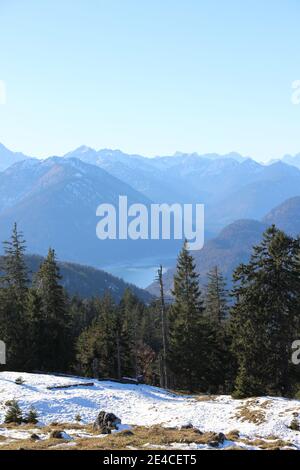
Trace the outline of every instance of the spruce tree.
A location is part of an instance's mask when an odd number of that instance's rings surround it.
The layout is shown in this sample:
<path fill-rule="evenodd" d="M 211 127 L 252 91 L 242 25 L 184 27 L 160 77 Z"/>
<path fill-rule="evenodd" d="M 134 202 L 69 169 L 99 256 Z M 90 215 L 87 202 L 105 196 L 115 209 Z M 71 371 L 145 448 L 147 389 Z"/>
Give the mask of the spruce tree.
<path fill-rule="evenodd" d="M 119 305 L 118 314 L 118 324 L 120 345 L 121 367 L 122 376 L 123 375 L 131 377 L 135 377 L 139 374 L 137 354 L 139 341 L 140 337 L 141 319 L 143 311 L 143 306 L 132 292 L 131 290 L 127 288 L 124 293 Z"/>
<path fill-rule="evenodd" d="M 299 329 L 299 303 L 300 281 L 296 260 L 296 255 L 299 248 L 299 240 L 295 240 L 273 226 L 264 233 L 261 244 L 255 247 L 249 263 L 240 265 L 234 273 L 234 295 L 236 299 L 236 303 L 232 310 L 232 324 L 233 348 L 238 364 L 238 373 L 236 378 L 235 395 L 240 397 L 266 394 L 287 395 L 291 390 L 291 366 L 290 362 L 292 341 L 297 337 Z"/>
<path fill-rule="evenodd" d="M 118 370 L 121 368 L 121 359 L 118 355 L 118 332 L 117 321 L 118 313 L 117 308 L 111 296 L 108 293 L 104 298 L 95 300 L 94 305 L 97 311 L 97 315 L 90 326 L 85 329 L 81 334 L 78 339 L 76 347 L 77 353 L 77 359 L 81 371 L 85 374 L 105 378 L 111 377 L 115 378 L 119 378 Z"/>
<path fill-rule="evenodd" d="M 174 300 L 171 311 L 170 320 L 169 353 L 169 367 L 173 374 L 175 386 L 182 387 L 192 390 L 200 387 L 204 385 L 204 374 L 206 358 L 206 328 L 204 316 L 204 309 L 199 286 L 199 277 L 196 272 L 193 258 L 188 250 L 187 242 L 185 242 L 177 262 L 177 269 L 174 279 L 174 286 L 173 290 Z"/>
<path fill-rule="evenodd" d="M 21 424 L 23 420 L 22 412 L 19 405 L 18 401 L 14 400 L 12 400 L 5 415 L 5 420 L 4 418 L 5 423 L 9 424 L 10 423 Z"/>
<path fill-rule="evenodd" d="M 34 286 L 36 293 L 40 299 L 40 308 L 38 328 L 39 330 L 38 338 L 39 350 L 37 355 L 41 369 L 49 371 L 66 370 L 69 364 L 71 351 L 70 338 L 70 321 L 66 295 L 60 283 L 61 278 L 56 260 L 54 249 L 49 249 L 48 255 L 43 262 L 34 280 Z"/>
<path fill-rule="evenodd" d="M 208 282 L 206 293 L 205 305 L 206 313 L 213 322 L 217 324 L 221 325 L 223 320 L 225 319 L 228 313 L 228 303 L 227 298 L 226 283 L 222 274 L 217 266 L 216 266 L 207 274 Z"/>
<path fill-rule="evenodd" d="M 209 325 L 208 332 L 209 335 L 208 340 L 208 370 L 207 379 L 210 392 L 217 393 L 221 393 L 227 391 L 231 377 L 231 359 L 229 350 L 230 340 L 228 329 L 228 296 L 226 288 L 226 283 L 222 274 L 216 265 L 208 274 L 208 283 L 206 291 L 205 304 L 205 313 L 207 317 Z"/>
<path fill-rule="evenodd" d="M 161 372 L 161 385 L 166 388 L 168 388 L 168 376 L 167 353 L 168 343 L 167 320 L 167 311 L 165 301 L 164 287 L 163 278 L 163 270 L 162 266 L 160 266 L 157 273 L 157 280 L 159 285 L 160 291 L 160 304 L 161 320 L 162 342 L 162 358 L 161 363 L 162 361 Z"/>
<path fill-rule="evenodd" d="M 24 303 L 27 294 L 28 278 L 28 273 L 24 256 L 26 249 L 26 243 L 21 232 L 18 231 L 16 222 L 13 227 L 12 234 L 10 240 L 4 242 L 4 264 L 3 262 L 4 275 L 1 280 L 4 286 L 9 288 L 14 295 L 17 302 L 21 305 Z"/>
<path fill-rule="evenodd" d="M 23 421 L 26 423 L 30 424 L 34 424 L 38 423 L 38 414 L 35 408 L 33 407 L 31 407 L 28 412 L 25 416 Z"/>
<path fill-rule="evenodd" d="M 22 233 L 18 231 L 16 223 L 14 226 L 10 240 L 4 242 L 4 251 L 5 251 L 1 268 L 3 275 L 0 279 L 2 287 L 0 293 L 0 337 L 6 343 L 7 351 L 7 368 L 14 369 L 24 370 L 26 361 L 26 350 L 27 324 L 24 309 L 27 293 L 28 275 L 24 256 L 25 250 L 25 242 L 23 238 Z"/>
<path fill-rule="evenodd" d="M 29 370 L 34 370 L 43 369 L 43 360 L 45 344 L 48 344 L 48 339 L 45 343 L 45 339 L 47 335 L 47 322 L 42 313 L 42 300 L 35 287 L 31 287 L 28 291 L 25 306 L 25 313 L 28 325 L 28 332 L 26 340 L 26 368 Z"/>

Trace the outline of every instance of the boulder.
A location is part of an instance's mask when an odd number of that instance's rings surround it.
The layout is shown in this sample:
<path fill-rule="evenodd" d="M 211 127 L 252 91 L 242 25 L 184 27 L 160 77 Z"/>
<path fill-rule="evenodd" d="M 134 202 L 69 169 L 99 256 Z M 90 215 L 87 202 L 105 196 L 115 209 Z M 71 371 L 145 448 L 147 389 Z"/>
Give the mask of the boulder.
<path fill-rule="evenodd" d="M 209 445 L 213 447 L 217 447 L 221 444 L 223 444 L 226 438 L 226 436 L 222 433 L 213 433 L 212 438 L 208 443 Z"/>
<path fill-rule="evenodd" d="M 50 438 L 59 439 L 66 439 L 67 435 L 64 431 L 54 430 L 50 432 Z"/>
<path fill-rule="evenodd" d="M 116 429 L 118 429 L 118 425 L 121 424 L 121 420 L 115 415 L 112 413 L 108 413 L 104 411 L 100 411 L 93 425 L 93 429 L 99 431 L 99 432 L 104 431 L 102 434 L 111 432 L 111 430 Z"/>

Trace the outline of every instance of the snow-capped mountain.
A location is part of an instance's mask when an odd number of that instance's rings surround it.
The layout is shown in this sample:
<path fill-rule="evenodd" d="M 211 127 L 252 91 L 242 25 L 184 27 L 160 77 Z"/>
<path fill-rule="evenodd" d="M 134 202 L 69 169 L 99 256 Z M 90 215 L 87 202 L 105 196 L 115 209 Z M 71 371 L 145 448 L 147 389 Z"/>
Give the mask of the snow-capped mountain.
<path fill-rule="evenodd" d="M 296 166 L 294 167 L 300 168 L 300 153 L 299 153 L 295 155 L 285 155 L 282 159 L 283 162 L 288 164 L 291 165 Z"/>
<path fill-rule="evenodd" d="M 0 142 L 0 171 L 2 171 L 6 169 L 13 164 L 20 161 L 24 160 L 28 158 L 30 158 L 20 152 L 13 152 L 8 149 L 2 144 Z"/>
<path fill-rule="evenodd" d="M 126 264 L 135 266 L 137 261 L 144 263 L 145 258 L 155 264 L 166 259 L 172 262 L 175 258 L 182 241 L 108 240 L 104 242 L 97 239 L 95 233 L 97 223 L 96 208 L 103 202 L 117 204 L 119 195 L 128 195 L 129 204 L 140 202 L 149 206 L 150 202 L 167 203 L 205 203 L 205 223 L 206 241 L 214 237 L 226 226 L 240 219 L 260 219 L 273 208 L 289 198 L 300 196 L 300 169 L 281 161 L 268 165 L 263 165 L 253 160 L 234 153 L 226 155 L 209 154 L 205 155 L 177 153 L 173 156 L 162 156 L 147 158 L 140 155 L 129 155 L 118 150 L 103 149 L 98 150 L 82 146 L 62 157 L 51 157 L 44 160 L 33 159 L 20 154 L 16 158 L 21 159 L 0 173 L 0 230 L 2 240 L 9 236 L 13 222 L 17 221 L 24 232 L 30 252 L 44 255 L 50 245 L 57 249 L 60 259 L 87 264 L 100 268 Z M 114 272 L 122 276 L 122 269 Z"/>

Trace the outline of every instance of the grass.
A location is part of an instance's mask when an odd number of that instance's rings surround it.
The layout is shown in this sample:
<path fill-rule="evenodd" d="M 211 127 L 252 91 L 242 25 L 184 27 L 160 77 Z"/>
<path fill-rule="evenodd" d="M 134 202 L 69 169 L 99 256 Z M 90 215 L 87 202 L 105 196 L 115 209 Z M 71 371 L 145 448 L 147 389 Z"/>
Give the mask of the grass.
<path fill-rule="evenodd" d="M 256 399 L 250 399 L 244 404 L 242 406 L 238 407 L 238 411 L 235 417 L 243 422 L 246 421 L 256 424 L 262 424 L 265 420 L 265 414 L 264 410 L 270 405 L 266 402 L 261 403 L 263 404 L 259 404 Z"/>
<path fill-rule="evenodd" d="M 72 433 L 73 439 L 70 441 L 62 439 L 48 438 L 35 441 L 29 438 L 21 439 L 13 439 L 9 437 L 5 438 L 0 436 L 0 450 L 75 450 L 104 450 L 155 449 L 168 448 L 173 444 L 173 449 L 176 449 L 176 444 L 195 444 L 210 445 L 212 449 L 218 447 L 218 443 L 221 443 L 225 437 L 227 441 L 231 441 L 232 445 L 227 446 L 225 450 L 246 450 L 242 445 L 253 446 L 265 450 L 276 450 L 286 447 L 293 447 L 292 443 L 277 438 L 273 436 L 264 439 L 260 438 L 251 439 L 245 438 L 240 438 L 240 434 L 238 430 L 233 430 L 226 435 L 226 437 L 214 432 L 208 432 L 202 433 L 198 430 L 194 428 L 185 429 L 171 428 L 165 428 L 159 425 L 149 427 L 137 426 L 133 427 L 131 431 L 123 431 L 102 437 L 92 430 L 92 425 L 87 425 L 75 423 L 61 423 L 37 428 L 29 425 L 20 426 L 6 425 L 7 429 L 14 429 L 31 431 L 39 429 L 38 434 L 45 434 L 49 435 L 51 431 L 56 430 L 64 431 L 68 432 L 69 429 L 87 432 L 91 437 L 79 437 Z"/>
<path fill-rule="evenodd" d="M 256 439 L 252 440 L 248 439 L 240 439 L 239 442 L 241 442 L 247 445 L 257 447 L 262 450 L 279 450 L 283 448 L 284 447 L 292 447 L 293 445 L 291 442 L 282 440 L 283 439 L 277 439 L 273 441 L 269 439 Z"/>
<path fill-rule="evenodd" d="M 60 449 L 95 450 L 116 450 L 132 448 L 140 449 L 145 448 L 150 445 L 153 449 L 157 446 L 168 446 L 173 443 L 196 444 L 211 444 L 215 445 L 220 439 L 219 434 L 211 432 L 202 433 L 196 429 L 186 429 L 164 428 L 160 426 L 144 427 L 138 426 L 133 428 L 131 432 L 123 431 L 102 437 L 98 436 L 94 434 L 95 437 L 83 438 L 77 438 L 72 441 L 66 441 L 62 439 L 55 439 L 51 438 L 38 441 L 34 441 L 30 439 L 9 440 L 6 444 L 1 445 L 1 450 L 13 450 L 24 449 L 49 450 L 55 448 L 58 444 Z M 47 433 L 51 430 L 66 430 L 75 428 L 74 424 L 65 425 L 49 426 L 40 428 L 40 432 Z M 76 429 L 91 433 L 92 431 L 91 426 L 76 426 Z M 76 442 L 76 446 L 70 446 L 69 442 Z"/>

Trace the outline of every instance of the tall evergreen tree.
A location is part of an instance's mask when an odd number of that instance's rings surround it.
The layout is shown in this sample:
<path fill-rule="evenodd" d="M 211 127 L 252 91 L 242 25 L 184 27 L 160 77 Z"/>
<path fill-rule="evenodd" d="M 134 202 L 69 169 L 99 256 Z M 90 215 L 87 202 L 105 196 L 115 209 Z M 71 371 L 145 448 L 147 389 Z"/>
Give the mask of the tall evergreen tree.
<path fill-rule="evenodd" d="M 222 274 L 217 265 L 207 274 L 208 279 L 208 283 L 207 287 L 205 303 L 206 309 L 206 313 L 213 322 L 220 325 L 226 317 L 228 313 L 228 303 L 227 298 L 226 283 Z"/>
<path fill-rule="evenodd" d="M 56 260 L 54 249 L 49 249 L 47 256 L 41 265 L 39 270 L 34 280 L 34 286 L 36 293 L 40 298 L 40 314 L 38 340 L 40 350 L 38 354 L 40 366 L 41 369 L 50 371 L 61 370 L 66 370 L 70 359 L 70 337 L 69 333 L 70 321 L 66 296 L 60 282 L 61 278 Z"/>
<path fill-rule="evenodd" d="M 28 271 L 26 265 L 24 256 L 26 249 L 26 243 L 21 232 L 18 231 L 16 222 L 13 227 L 12 234 L 10 240 L 4 242 L 4 251 L 5 251 L 3 263 L 4 275 L 1 280 L 4 286 L 9 288 L 19 305 L 23 305 L 27 293 L 28 279 Z"/>
<path fill-rule="evenodd" d="M 138 365 L 138 360 L 137 356 L 139 340 L 140 340 L 141 320 L 143 313 L 143 307 L 141 303 L 130 289 L 126 289 L 120 302 L 118 324 L 120 345 L 121 365 L 122 375 L 133 377 L 135 377 L 139 374 Z"/>
<path fill-rule="evenodd" d="M 34 370 L 43 369 L 42 365 L 43 353 L 45 345 L 44 341 L 47 335 L 47 324 L 45 319 L 42 314 L 42 303 L 40 295 L 37 292 L 35 288 L 31 287 L 28 292 L 28 293 L 25 305 L 25 313 L 28 325 L 27 343 L 26 350 L 27 351 L 26 360 L 27 369 Z M 46 345 L 50 342 L 46 341 Z"/>
<path fill-rule="evenodd" d="M 206 291 L 205 304 L 205 313 L 209 322 L 208 361 L 209 368 L 208 377 L 209 391 L 215 393 L 222 392 L 220 393 L 228 392 L 230 388 L 232 369 L 232 362 L 229 348 L 230 344 L 230 337 L 228 329 L 228 316 L 229 312 L 228 301 L 228 296 L 226 288 L 226 283 L 222 274 L 216 265 L 208 274 L 208 283 Z"/>
<path fill-rule="evenodd" d="M 95 300 L 95 306 L 97 314 L 91 325 L 84 330 L 79 337 L 77 343 L 77 358 L 81 371 L 88 375 L 105 378 L 109 377 L 120 378 L 121 374 L 121 359 L 118 348 L 118 310 L 111 296 L 107 294 L 104 298 Z"/>
<path fill-rule="evenodd" d="M 0 293 L 0 338 L 6 343 L 7 351 L 7 367 L 9 368 L 22 370 L 25 366 L 26 350 L 27 324 L 24 311 L 27 293 L 28 275 L 24 257 L 25 249 L 25 242 L 23 238 L 22 233 L 18 231 L 16 223 L 14 226 L 10 240 L 4 242 L 4 247 L 5 253 L 3 259 L 3 264 L 1 268 L 3 275 L 0 279 L 2 287 Z"/>
<path fill-rule="evenodd" d="M 167 327 L 167 311 L 165 301 L 164 287 L 163 278 L 163 269 L 161 265 L 158 270 L 157 276 L 157 280 L 159 285 L 160 291 L 160 303 L 161 319 L 162 341 L 162 365 L 161 370 L 162 368 L 161 378 L 162 386 L 168 389 L 168 370 L 167 359 L 168 339 L 167 341 L 168 336 Z"/>
<path fill-rule="evenodd" d="M 188 250 L 187 242 L 185 242 L 177 262 L 177 271 L 174 278 L 174 287 L 173 291 L 174 299 L 174 303 L 171 310 L 170 321 L 169 352 L 169 367 L 175 377 L 175 386 L 185 387 L 190 390 L 203 386 L 204 382 L 203 378 L 206 358 L 206 328 L 204 316 L 204 309 L 199 286 L 199 277 L 195 269 L 194 261 Z"/>
<path fill-rule="evenodd" d="M 290 362 L 292 341 L 296 338 L 299 330 L 299 302 L 300 282 L 296 259 L 296 255 L 299 248 L 299 240 L 294 240 L 272 225 L 264 234 L 261 244 L 255 247 L 249 263 L 240 265 L 234 273 L 234 295 L 236 299 L 236 303 L 232 310 L 233 349 L 237 359 L 238 367 L 235 392 L 237 396 L 243 396 L 273 394 L 286 395 L 291 391 L 291 366 Z"/>

